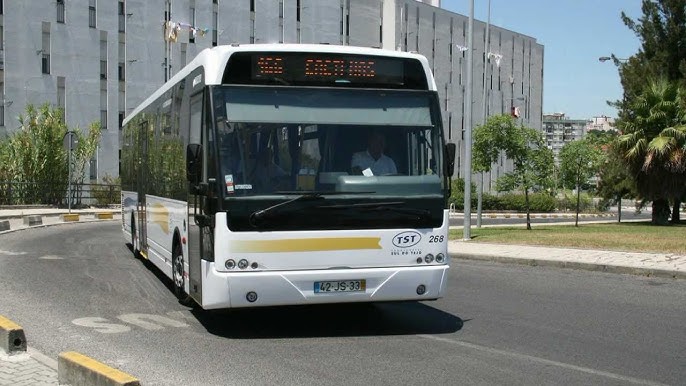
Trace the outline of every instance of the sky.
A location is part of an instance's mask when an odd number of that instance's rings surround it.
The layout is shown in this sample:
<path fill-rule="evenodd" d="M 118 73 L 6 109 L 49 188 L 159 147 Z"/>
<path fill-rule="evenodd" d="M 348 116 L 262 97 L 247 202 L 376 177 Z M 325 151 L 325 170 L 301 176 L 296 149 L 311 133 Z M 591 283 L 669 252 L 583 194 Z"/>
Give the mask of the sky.
<path fill-rule="evenodd" d="M 638 51 L 640 43 L 635 34 L 624 25 L 621 19 L 622 10 L 631 18 L 638 19 L 641 15 L 641 0 L 491 0 L 491 24 L 533 37 L 544 47 L 543 113 L 564 112 L 570 119 L 587 119 L 602 115 L 616 117 L 617 111 L 605 102 L 622 98 L 622 90 L 616 66 L 610 61 L 601 63 L 597 58 L 614 54 L 619 58 L 628 58 Z M 470 0 L 441 0 L 441 8 L 464 15 L 469 15 Z M 488 13 L 488 0 L 474 0 L 474 18 L 486 22 Z"/>

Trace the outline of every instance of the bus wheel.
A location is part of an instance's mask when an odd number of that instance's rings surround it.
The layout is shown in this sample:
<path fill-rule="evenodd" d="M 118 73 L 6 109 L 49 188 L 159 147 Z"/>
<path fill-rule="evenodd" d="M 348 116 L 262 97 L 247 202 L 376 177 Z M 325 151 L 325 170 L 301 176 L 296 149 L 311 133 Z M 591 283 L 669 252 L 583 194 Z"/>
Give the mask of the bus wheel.
<path fill-rule="evenodd" d="M 183 252 L 180 244 L 176 242 L 172 260 L 172 276 L 174 288 L 174 293 L 182 305 L 190 305 L 192 301 L 189 295 L 185 291 L 184 264 Z"/>
<path fill-rule="evenodd" d="M 135 219 L 132 215 L 131 218 L 131 249 L 135 257 L 137 254 L 135 244 L 135 238 L 136 230 L 135 223 Z"/>

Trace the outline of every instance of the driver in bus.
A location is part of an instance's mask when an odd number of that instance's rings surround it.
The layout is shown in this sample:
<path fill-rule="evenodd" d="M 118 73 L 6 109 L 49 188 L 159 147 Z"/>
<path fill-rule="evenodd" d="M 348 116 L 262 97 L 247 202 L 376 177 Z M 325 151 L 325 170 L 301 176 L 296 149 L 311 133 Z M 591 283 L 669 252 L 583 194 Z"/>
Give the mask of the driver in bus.
<path fill-rule="evenodd" d="M 383 153 L 385 148 L 385 138 L 383 134 L 375 131 L 369 135 L 367 149 L 364 151 L 354 153 L 352 157 L 351 164 L 352 174 L 359 174 L 379 176 L 380 175 L 392 175 L 397 174 L 397 169 L 394 161 L 389 157 Z"/>
<path fill-rule="evenodd" d="M 250 175 L 251 176 L 250 180 L 254 190 L 261 192 L 284 190 L 288 179 L 288 174 L 278 165 L 274 161 L 273 150 L 268 147 L 261 150 L 255 160 L 254 166 Z"/>

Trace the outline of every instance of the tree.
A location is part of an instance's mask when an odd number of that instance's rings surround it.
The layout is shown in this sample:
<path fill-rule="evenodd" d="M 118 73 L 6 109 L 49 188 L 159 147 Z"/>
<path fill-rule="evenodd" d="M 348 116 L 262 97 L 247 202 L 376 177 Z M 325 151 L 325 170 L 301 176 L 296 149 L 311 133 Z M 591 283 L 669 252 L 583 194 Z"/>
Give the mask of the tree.
<path fill-rule="evenodd" d="M 580 207 L 580 193 L 582 184 L 597 173 L 603 159 L 603 154 L 599 147 L 594 144 L 589 140 L 584 139 L 567 143 L 561 150 L 559 155 L 560 159 L 560 177 L 566 187 L 576 186 L 577 192 L 575 227 L 578 227 L 578 219 Z"/>
<path fill-rule="evenodd" d="M 647 86 L 646 79 L 664 78 L 670 81 L 675 81 L 682 84 L 686 76 L 686 7 L 683 0 L 642 0 L 642 16 L 636 20 L 629 18 L 623 11 L 621 15 L 622 21 L 638 38 L 641 44 L 641 48 L 627 63 L 621 64 L 615 57 L 615 62 L 619 67 L 621 82 L 624 89 L 624 97 L 620 104 L 620 118 L 626 113 L 626 109 L 633 99 L 639 96 Z"/>
<path fill-rule="evenodd" d="M 617 122 L 623 133 L 618 140 L 620 150 L 636 183 L 637 188 L 642 197 L 653 202 L 652 223 L 662 225 L 667 223 L 670 212 L 669 203 L 671 199 L 678 211 L 686 182 L 684 171 L 669 160 L 679 159 L 679 144 L 678 136 L 679 130 L 674 128 L 683 126 L 686 122 L 686 114 L 680 106 L 683 100 L 683 90 L 674 83 L 661 79 L 656 81 L 651 81 L 649 85 L 629 106 L 626 116 Z"/>
<path fill-rule="evenodd" d="M 636 198 L 638 195 L 635 182 L 631 174 L 620 150 L 616 140 L 608 147 L 605 162 L 600 166 L 597 192 L 600 197 L 613 203 L 616 202 L 618 206 L 618 222 L 621 222 L 622 208 L 622 199 Z"/>
<path fill-rule="evenodd" d="M 68 155 L 63 146 L 63 139 L 68 130 L 63 118 L 65 114 L 59 109 L 54 109 L 47 103 L 37 108 L 32 105 L 27 105 L 25 113 L 19 117 L 20 128 L 0 146 L 0 176 L 14 183 L 18 182 L 18 188 L 12 195 L 21 198 L 20 203 L 31 204 L 39 203 L 56 205 L 65 197 L 68 181 Z M 92 125 L 84 136 L 79 129 L 75 130 L 78 145 L 73 154 L 72 161 L 76 171 L 75 175 L 80 176 L 80 182 L 85 174 L 85 167 L 95 151 L 100 135 L 99 122 Z"/>
<path fill-rule="evenodd" d="M 554 164 L 552 151 L 545 146 L 541 133 L 535 129 L 513 125 L 505 125 L 504 137 L 499 138 L 503 141 L 492 145 L 500 151 L 504 151 L 507 158 L 513 161 L 514 170 L 498 179 L 496 186 L 499 191 L 523 190 L 525 199 L 527 230 L 531 230 L 529 193 L 553 188 L 554 182 L 552 178 Z"/>
<path fill-rule="evenodd" d="M 499 158 L 502 151 L 498 146 L 506 141 L 508 137 L 508 133 L 513 133 L 516 129 L 515 121 L 511 115 L 507 114 L 490 116 L 484 125 L 477 126 L 474 130 L 473 134 L 472 155 L 472 163 L 474 172 L 484 173 L 490 172 L 492 166 Z M 481 206 L 477 204 L 477 224 L 481 224 Z M 483 194 L 483 184 L 479 185 L 479 199 Z"/>

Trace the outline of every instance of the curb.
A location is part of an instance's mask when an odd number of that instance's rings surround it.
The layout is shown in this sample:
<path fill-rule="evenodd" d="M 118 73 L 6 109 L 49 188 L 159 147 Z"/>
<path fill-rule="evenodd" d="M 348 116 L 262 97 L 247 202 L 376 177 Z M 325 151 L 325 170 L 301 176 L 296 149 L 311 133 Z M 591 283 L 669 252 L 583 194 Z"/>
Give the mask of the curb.
<path fill-rule="evenodd" d="M 22 327 L 8 319 L 0 315 L 0 347 L 8 354 L 13 354 L 19 352 L 26 352 L 27 346 L 26 338 Z"/>
<path fill-rule="evenodd" d="M 61 222 L 49 224 L 44 224 L 32 226 L 27 226 L 8 230 L 0 231 L 0 235 L 15 232 L 26 230 L 42 228 L 50 227 L 54 226 L 67 225 L 88 223 L 108 221 L 118 221 L 118 218 L 114 218 L 112 219 L 102 219 L 104 220 L 96 219 L 89 219 L 77 221 L 69 222 Z"/>
<path fill-rule="evenodd" d="M 130 375 L 119 370 L 115 369 L 89 357 L 74 351 L 60 353 L 58 357 L 58 382 L 61 384 L 69 384 L 73 386 L 87 385 L 100 386 L 136 386 L 141 384 L 138 379 Z"/>
<path fill-rule="evenodd" d="M 612 265 L 587 263 L 564 261 L 529 258 L 515 258 L 496 255 L 452 253 L 451 258 L 467 260 L 488 261 L 509 264 L 563 268 L 600 272 L 623 274 L 652 277 L 657 277 L 677 279 L 686 279 L 686 272 L 682 271 L 677 271 L 653 269 L 629 267 Z"/>

